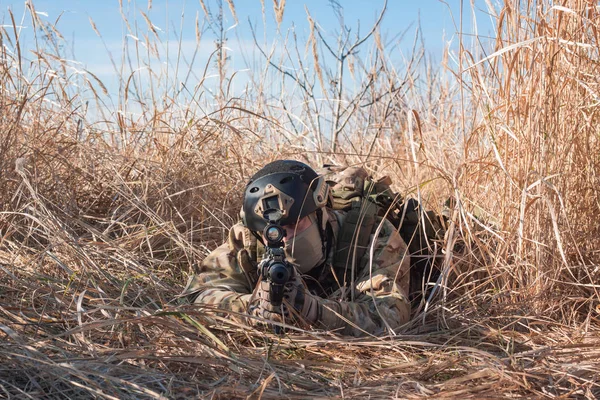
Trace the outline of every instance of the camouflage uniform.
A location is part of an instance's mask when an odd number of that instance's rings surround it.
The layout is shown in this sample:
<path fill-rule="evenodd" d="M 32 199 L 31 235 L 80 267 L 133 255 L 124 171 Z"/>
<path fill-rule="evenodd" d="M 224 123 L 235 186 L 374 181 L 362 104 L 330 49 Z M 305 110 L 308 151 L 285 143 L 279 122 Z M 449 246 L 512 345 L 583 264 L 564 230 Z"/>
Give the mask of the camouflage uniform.
<path fill-rule="evenodd" d="M 343 224 L 345 212 L 328 210 L 332 237 L 332 244 L 326 261 L 322 266 L 314 268 L 303 277 L 310 291 L 317 297 L 319 305 L 317 327 L 338 332 L 345 335 L 384 334 L 388 327 L 395 330 L 410 319 L 410 304 L 408 300 L 409 274 L 410 264 L 406 245 L 397 231 L 388 220 L 384 220 L 374 246 L 374 255 L 372 265 L 369 258 L 370 247 L 358 263 L 353 293 L 343 296 L 349 291 L 340 289 L 338 282 L 343 282 L 343 277 L 337 277 L 331 266 L 340 224 Z M 183 293 L 190 302 L 216 305 L 218 309 L 246 313 L 259 277 L 256 265 L 257 251 L 261 246 L 246 228 L 239 222 L 230 229 L 228 241 L 217 248 L 203 261 L 199 272 L 190 279 Z M 382 221 L 378 219 L 376 226 Z"/>

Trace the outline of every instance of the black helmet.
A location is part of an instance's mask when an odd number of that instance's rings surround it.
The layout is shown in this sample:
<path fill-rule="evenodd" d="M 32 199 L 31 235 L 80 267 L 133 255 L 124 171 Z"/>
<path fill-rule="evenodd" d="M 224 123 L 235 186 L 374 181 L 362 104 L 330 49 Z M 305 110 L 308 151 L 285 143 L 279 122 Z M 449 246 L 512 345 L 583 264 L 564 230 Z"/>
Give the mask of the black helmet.
<path fill-rule="evenodd" d="M 244 225 L 252 231 L 262 231 L 268 222 L 264 215 L 265 211 L 275 209 L 281 211 L 282 215 L 279 221 L 281 225 L 294 224 L 300 219 L 322 207 L 326 204 L 328 197 L 328 186 L 323 177 L 319 177 L 313 169 L 302 162 L 291 160 L 277 160 L 266 165 L 251 177 L 245 189 L 241 216 Z"/>

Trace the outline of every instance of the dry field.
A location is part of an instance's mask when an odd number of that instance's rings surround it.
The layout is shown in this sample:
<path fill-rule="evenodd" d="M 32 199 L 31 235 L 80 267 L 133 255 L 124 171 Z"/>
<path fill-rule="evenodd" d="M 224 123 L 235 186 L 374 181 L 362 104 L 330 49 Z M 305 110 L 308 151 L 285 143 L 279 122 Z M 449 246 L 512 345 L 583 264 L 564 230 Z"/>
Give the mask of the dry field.
<path fill-rule="evenodd" d="M 17 28 L 0 29 L 0 398 L 362 398 L 595 398 L 600 397 L 600 13 L 596 2 L 579 0 L 543 1 L 506 1 L 494 10 L 497 31 L 490 51 L 485 53 L 466 36 L 436 64 L 427 58 L 418 41 L 402 66 L 390 61 L 398 49 L 375 29 L 358 38 L 341 33 L 341 41 L 325 38 L 311 17 L 306 24 L 313 30 L 306 44 L 282 37 L 287 51 L 257 53 L 262 65 L 242 94 L 229 90 L 235 72 L 228 66 L 227 49 L 219 40 L 211 63 L 200 67 L 171 51 L 171 56 L 186 73 L 174 78 L 169 68 L 137 68 L 149 59 L 165 60 L 164 45 L 150 24 L 122 60 L 119 98 L 108 103 L 103 83 L 93 74 L 75 70 L 63 54 L 64 37 L 31 10 L 26 16 L 41 38 L 32 49 L 19 43 Z M 450 230 L 442 243 L 442 276 L 429 303 L 415 308 L 414 321 L 395 337 L 346 338 L 323 332 L 297 331 L 283 336 L 211 315 L 211 310 L 179 306 L 174 299 L 197 264 L 223 239 L 228 227 L 236 221 L 244 181 L 264 162 L 290 156 L 311 163 L 362 164 L 376 176 L 390 175 L 401 194 L 417 197 L 430 208 L 440 212 L 444 199 L 454 198 Z M 202 2 L 216 33 L 226 34 L 214 11 Z M 210 97 L 204 83 L 209 73 L 219 76 Z M 286 2 L 275 2 L 276 19 L 280 19 Z M 224 12 L 235 12 L 234 3 L 224 2 Z"/>

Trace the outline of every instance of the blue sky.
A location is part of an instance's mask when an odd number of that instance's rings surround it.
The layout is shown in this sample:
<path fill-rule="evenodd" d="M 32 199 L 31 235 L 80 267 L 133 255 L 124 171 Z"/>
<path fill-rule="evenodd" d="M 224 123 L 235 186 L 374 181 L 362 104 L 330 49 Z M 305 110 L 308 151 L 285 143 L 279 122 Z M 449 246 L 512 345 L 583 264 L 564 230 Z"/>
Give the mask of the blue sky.
<path fill-rule="evenodd" d="M 64 37 L 61 46 L 65 58 L 74 58 L 85 68 L 103 80 L 111 92 L 116 90 L 115 72 L 107 53 L 111 52 L 118 65 L 124 44 L 133 45 L 145 35 L 153 36 L 142 13 L 148 16 L 161 43 L 161 63 L 173 63 L 179 48 L 187 59 L 191 59 L 196 43 L 196 18 L 202 29 L 202 38 L 195 65 L 203 66 L 215 47 L 215 32 L 208 28 L 205 14 L 199 0 L 153 0 L 149 9 L 149 1 L 123 1 L 123 13 L 129 23 L 124 22 L 118 0 L 93 1 L 89 0 L 33 0 L 39 19 L 55 25 Z M 249 55 L 256 57 L 249 24 L 255 25 L 260 42 L 267 48 L 294 31 L 302 46 L 309 34 L 306 9 L 317 22 L 328 39 L 334 44 L 340 25 L 338 17 L 343 14 L 344 24 L 355 32 L 366 33 L 375 21 L 384 4 L 384 0 L 340 0 L 343 10 L 336 12 L 336 2 L 323 0 L 300 1 L 287 0 L 279 37 L 273 11 L 273 0 L 263 0 L 267 18 L 263 19 L 260 0 L 234 0 L 238 23 L 235 22 L 226 1 L 222 1 L 224 12 L 224 26 L 227 35 L 231 69 L 242 70 Z M 427 53 L 438 60 L 445 45 L 456 45 L 460 19 L 460 0 L 441 1 L 437 0 L 390 0 L 381 27 L 382 38 L 397 46 L 392 55 L 399 58 L 406 57 L 412 46 L 417 25 L 421 27 Z M 27 47 L 32 45 L 34 36 L 31 19 L 25 9 L 25 2 L 0 0 L 0 23 L 5 26 L 12 24 L 7 11 L 11 10 L 18 25 L 22 26 L 21 41 Z M 477 0 L 473 11 L 469 1 L 464 1 L 463 34 L 468 35 L 474 32 L 473 15 L 477 21 L 479 35 L 486 35 L 493 31 L 491 19 L 487 13 L 486 1 Z M 220 0 L 203 0 L 207 7 L 216 14 Z M 90 19 L 94 21 L 102 39 L 92 29 Z M 404 38 L 400 41 L 398 35 L 406 31 Z M 468 43 L 471 36 L 465 36 Z M 182 44 L 178 47 L 179 37 Z"/>

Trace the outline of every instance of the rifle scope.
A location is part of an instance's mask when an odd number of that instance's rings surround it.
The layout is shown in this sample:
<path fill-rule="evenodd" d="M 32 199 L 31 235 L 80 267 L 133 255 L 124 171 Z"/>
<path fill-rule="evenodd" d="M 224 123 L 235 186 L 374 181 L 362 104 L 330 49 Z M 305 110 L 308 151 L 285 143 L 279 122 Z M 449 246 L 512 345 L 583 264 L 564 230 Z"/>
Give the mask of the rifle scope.
<path fill-rule="evenodd" d="M 280 306 L 283 299 L 285 284 L 292 278 L 292 267 L 285 259 L 284 245 L 283 240 L 286 235 L 285 229 L 278 224 L 282 214 L 280 210 L 270 209 L 265 212 L 265 218 L 268 222 L 263 231 L 263 236 L 267 243 L 265 257 L 262 263 L 262 276 L 270 282 L 270 292 L 271 304 L 275 306 Z"/>

